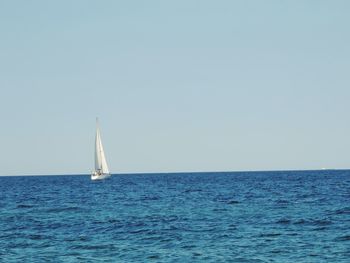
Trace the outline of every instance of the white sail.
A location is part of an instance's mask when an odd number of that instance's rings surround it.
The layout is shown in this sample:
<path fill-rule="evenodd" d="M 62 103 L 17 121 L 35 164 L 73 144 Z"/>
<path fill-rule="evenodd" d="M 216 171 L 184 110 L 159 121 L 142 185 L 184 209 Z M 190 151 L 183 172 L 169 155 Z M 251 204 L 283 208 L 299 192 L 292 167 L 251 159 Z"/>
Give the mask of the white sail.
<path fill-rule="evenodd" d="M 95 171 L 91 177 L 93 180 L 98 179 L 102 179 L 110 175 L 109 171 L 102 143 L 100 131 L 97 119 L 96 121 L 96 125 L 97 125 L 96 129 L 95 148 Z"/>
<path fill-rule="evenodd" d="M 95 167 L 96 171 L 100 171 L 103 173 L 109 173 L 108 165 L 107 164 L 103 147 L 102 143 L 101 138 L 99 127 L 97 127 L 96 135 L 95 148 Z"/>

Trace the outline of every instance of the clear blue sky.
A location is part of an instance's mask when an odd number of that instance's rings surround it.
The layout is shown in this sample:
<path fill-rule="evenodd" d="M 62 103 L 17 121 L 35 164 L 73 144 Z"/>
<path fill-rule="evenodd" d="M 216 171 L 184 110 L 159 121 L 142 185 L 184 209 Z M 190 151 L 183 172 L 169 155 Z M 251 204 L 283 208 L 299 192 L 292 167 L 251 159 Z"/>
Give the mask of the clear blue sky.
<path fill-rule="evenodd" d="M 95 117 L 99 116 L 104 145 L 110 169 L 115 173 L 147 172 L 301 169 L 334 168 L 350 168 L 350 28 L 350 1 L 293 1 L 219 1 L 82 1 L 0 1 L 0 105 L 1 129 L 0 175 L 88 173 L 93 169 Z"/>

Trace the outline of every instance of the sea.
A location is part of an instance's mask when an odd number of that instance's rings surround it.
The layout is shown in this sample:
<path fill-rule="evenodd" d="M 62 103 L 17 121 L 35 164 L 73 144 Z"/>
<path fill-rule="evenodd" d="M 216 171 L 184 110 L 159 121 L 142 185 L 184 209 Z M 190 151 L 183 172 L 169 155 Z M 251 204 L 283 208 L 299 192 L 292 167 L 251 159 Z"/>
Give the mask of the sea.
<path fill-rule="evenodd" d="M 128 174 L 114 175 L 105 181 L 91 181 L 89 175 L 43 176 L 0 176 L 0 262 L 182 262 L 279 262 L 323 262 L 350 263 L 350 170 L 323 170 L 318 171 L 231 172 L 213 173 Z"/>

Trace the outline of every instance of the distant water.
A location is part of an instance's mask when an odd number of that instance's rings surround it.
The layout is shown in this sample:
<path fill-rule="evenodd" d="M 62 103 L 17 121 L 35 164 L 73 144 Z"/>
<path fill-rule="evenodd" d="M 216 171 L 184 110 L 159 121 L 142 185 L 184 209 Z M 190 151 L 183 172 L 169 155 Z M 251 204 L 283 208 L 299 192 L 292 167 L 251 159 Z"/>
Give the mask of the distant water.
<path fill-rule="evenodd" d="M 0 262 L 269 262 L 338 262 L 350 262 L 350 171 L 316 171 L 288 172 L 204 173 L 124 175 L 115 175 L 109 180 L 101 182 L 92 182 L 88 176 L 0 177 Z"/>

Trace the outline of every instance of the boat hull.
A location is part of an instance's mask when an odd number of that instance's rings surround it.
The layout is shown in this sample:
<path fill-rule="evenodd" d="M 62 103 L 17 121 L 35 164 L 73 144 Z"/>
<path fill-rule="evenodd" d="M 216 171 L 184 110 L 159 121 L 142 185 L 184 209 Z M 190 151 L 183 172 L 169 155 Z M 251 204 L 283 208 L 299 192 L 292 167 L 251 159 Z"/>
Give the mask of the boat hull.
<path fill-rule="evenodd" d="M 92 175 L 91 173 L 91 180 L 102 180 L 107 178 L 111 176 L 110 174 L 97 174 L 93 173 Z"/>

